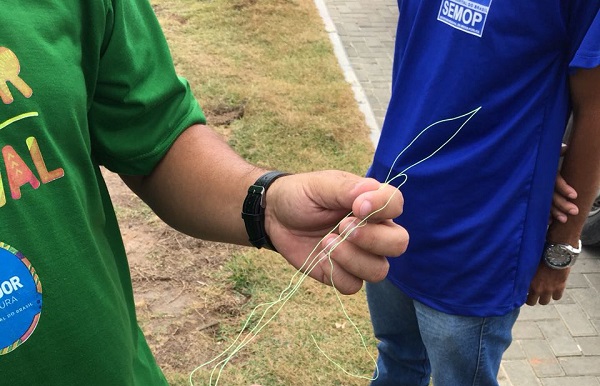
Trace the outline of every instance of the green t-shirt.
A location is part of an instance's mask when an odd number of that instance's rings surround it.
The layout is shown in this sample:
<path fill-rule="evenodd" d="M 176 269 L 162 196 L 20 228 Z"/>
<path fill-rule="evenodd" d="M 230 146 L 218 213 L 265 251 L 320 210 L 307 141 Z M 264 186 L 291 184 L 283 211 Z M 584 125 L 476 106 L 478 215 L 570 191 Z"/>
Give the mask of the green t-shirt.
<path fill-rule="evenodd" d="M 4 0 L 0 14 L 0 146 L 2 150 L 0 171 L 0 385 L 120 386 L 129 385 L 151 386 L 167 384 L 137 324 L 128 265 L 113 208 L 99 170 L 100 165 L 122 174 L 148 174 L 179 134 L 193 123 L 204 122 L 204 117 L 186 82 L 176 76 L 169 50 L 148 0 Z"/>

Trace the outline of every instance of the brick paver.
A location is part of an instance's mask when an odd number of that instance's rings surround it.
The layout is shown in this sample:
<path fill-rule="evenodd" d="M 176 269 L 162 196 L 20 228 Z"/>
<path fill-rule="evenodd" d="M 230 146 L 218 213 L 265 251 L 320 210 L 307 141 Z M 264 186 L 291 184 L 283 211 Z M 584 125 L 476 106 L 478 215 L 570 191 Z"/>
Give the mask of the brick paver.
<path fill-rule="evenodd" d="M 600 250 L 585 249 L 570 276 L 565 296 L 559 301 L 547 306 L 523 307 L 513 331 L 514 342 L 505 354 L 498 379 L 500 386 L 600 386 Z M 358 83 L 357 87 L 366 100 L 357 99 L 368 119 L 373 117 L 378 129 L 382 125 L 390 95 L 390 86 L 393 55 L 394 36 L 398 15 L 396 0 L 314 0 L 320 8 L 335 47 L 339 41 L 336 52 L 348 79 L 355 79 Z"/>

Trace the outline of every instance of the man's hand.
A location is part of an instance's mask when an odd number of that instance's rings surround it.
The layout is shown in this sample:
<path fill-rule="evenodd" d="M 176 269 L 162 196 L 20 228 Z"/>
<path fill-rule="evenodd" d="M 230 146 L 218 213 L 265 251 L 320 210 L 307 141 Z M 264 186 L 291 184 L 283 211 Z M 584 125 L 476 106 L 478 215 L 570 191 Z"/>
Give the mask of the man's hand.
<path fill-rule="evenodd" d="M 331 285 L 344 294 L 356 293 L 362 286 L 363 280 L 375 282 L 383 280 L 387 274 L 389 265 L 385 256 L 398 256 L 406 250 L 408 243 L 408 234 L 406 230 L 392 221 L 402 213 L 403 199 L 401 193 L 393 187 L 373 180 L 338 171 L 325 171 L 286 176 L 276 180 L 266 193 L 266 231 L 277 250 L 295 267 L 308 272 L 310 276 L 319 281 Z M 337 244 L 342 240 L 337 236 L 348 228 L 355 228 L 344 242 Z M 319 252 L 330 250 L 334 246 L 330 260 L 327 255 Z M 360 220 L 366 218 L 366 222 L 356 227 Z"/>
<path fill-rule="evenodd" d="M 571 268 L 569 268 L 562 270 L 552 269 L 542 262 L 539 266 L 537 271 L 531 283 L 526 303 L 528 305 L 533 306 L 538 303 L 541 305 L 548 305 L 552 299 L 557 300 L 561 299 L 566 286 L 566 282 Z"/>
<path fill-rule="evenodd" d="M 551 211 L 550 223 L 557 221 L 560 223 L 566 223 L 569 215 L 576 216 L 579 212 L 579 208 L 573 202 L 573 200 L 577 199 L 577 193 L 574 188 L 569 185 L 562 176 L 559 171 L 556 178 Z M 561 157 L 565 154 L 567 149 L 567 145 L 563 143 L 561 150 Z"/>
<path fill-rule="evenodd" d="M 579 208 L 571 201 L 577 198 L 577 193 L 564 179 L 559 173 L 558 173 L 555 184 L 555 190 L 553 196 L 553 201 L 551 211 L 551 221 L 557 221 L 560 223 L 566 223 L 569 215 L 574 216 L 579 213 Z"/>

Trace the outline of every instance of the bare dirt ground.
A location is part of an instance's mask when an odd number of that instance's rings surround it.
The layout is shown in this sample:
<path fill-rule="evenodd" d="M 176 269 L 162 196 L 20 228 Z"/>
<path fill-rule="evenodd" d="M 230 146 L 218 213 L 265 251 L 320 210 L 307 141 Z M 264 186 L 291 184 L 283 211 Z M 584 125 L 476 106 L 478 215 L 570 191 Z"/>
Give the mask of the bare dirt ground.
<path fill-rule="evenodd" d="M 238 293 L 211 283 L 210 275 L 223 270 L 222 264 L 239 248 L 233 246 L 202 241 L 176 232 L 161 221 L 128 189 L 117 175 L 104 171 L 105 176 L 119 220 L 129 260 L 139 321 L 159 364 L 168 376 L 186 375 L 198 365 L 212 358 L 219 349 L 214 344 L 219 332 L 219 321 L 238 315 L 240 307 L 247 299 Z"/>

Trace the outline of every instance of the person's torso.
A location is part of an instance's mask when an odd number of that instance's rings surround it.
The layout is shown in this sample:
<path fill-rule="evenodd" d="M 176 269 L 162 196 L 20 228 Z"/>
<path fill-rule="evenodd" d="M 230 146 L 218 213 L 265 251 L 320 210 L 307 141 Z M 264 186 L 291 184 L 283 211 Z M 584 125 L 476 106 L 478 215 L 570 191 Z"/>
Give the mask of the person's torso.
<path fill-rule="evenodd" d="M 408 252 L 396 259 L 391 259 L 390 279 L 410 294 L 429 305 L 446 312 L 479 315 L 502 314 L 522 303 L 530 278 L 538 264 L 545 233 L 562 134 L 569 114 L 568 77 L 569 63 L 598 8 L 598 2 L 536 1 L 399 0 L 400 16 L 393 69 L 392 96 L 370 175 L 384 181 L 406 182 L 401 189 L 405 197 L 405 211 L 397 221 L 406 227 L 411 237 Z"/>
<path fill-rule="evenodd" d="M 108 2 L 7 0 L 3 3 L 0 17 L 3 33 L 0 40 L 0 145 L 2 152 L 0 163 L 0 214 L 3 220 L 0 226 L 0 325 L 0 384 L 33 385 L 134 385 L 149 379 L 164 384 L 164 378 L 156 366 L 138 329 L 133 308 L 127 265 L 118 229 L 107 191 L 94 158 L 88 123 L 88 113 L 92 100 L 101 52 L 107 39 Z M 136 380 L 133 373 L 143 374 Z"/>

